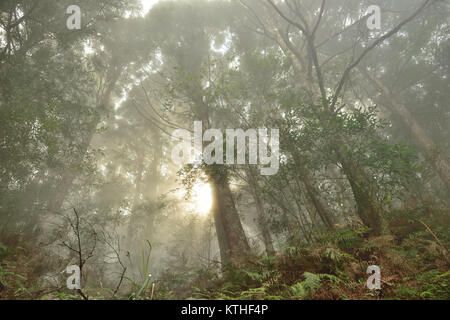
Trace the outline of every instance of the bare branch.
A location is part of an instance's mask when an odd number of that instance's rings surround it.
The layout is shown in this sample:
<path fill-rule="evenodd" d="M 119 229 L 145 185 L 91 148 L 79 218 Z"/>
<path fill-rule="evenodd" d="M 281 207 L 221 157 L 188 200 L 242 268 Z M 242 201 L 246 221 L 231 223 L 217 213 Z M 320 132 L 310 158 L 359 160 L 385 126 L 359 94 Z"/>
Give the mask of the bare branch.
<path fill-rule="evenodd" d="M 325 9 L 326 0 L 322 0 L 322 2 L 320 10 L 318 19 L 311 33 L 311 36 L 314 37 L 316 32 L 317 32 L 319 26 L 321 22 Z"/>
<path fill-rule="evenodd" d="M 338 98 L 348 78 L 349 74 L 363 59 L 366 55 L 380 44 L 395 34 L 405 25 L 417 17 L 420 13 L 432 0 L 426 0 L 413 14 L 404 20 L 391 30 L 373 42 L 370 46 L 366 48 L 356 60 L 348 66 L 344 72 L 342 77 L 338 84 L 337 88 L 333 97 L 330 105 L 330 109 L 333 110 L 336 104 Z"/>

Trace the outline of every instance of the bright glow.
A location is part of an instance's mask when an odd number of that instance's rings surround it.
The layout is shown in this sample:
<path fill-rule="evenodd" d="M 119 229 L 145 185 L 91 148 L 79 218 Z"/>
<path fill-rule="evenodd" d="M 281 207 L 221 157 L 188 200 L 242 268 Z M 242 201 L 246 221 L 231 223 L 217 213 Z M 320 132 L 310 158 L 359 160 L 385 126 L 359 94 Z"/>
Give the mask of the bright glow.
<path fill-rule="evenodd" d="M 152 7 L 152 6 L 158 2 L 160 1 L 158 0 L 140 0 L 143 8 L 143 14 L 149 13 L 148 12 Z"/>
<path fill-rule="evenodd" d="M 210 212 L 212 205 L 212 191 L 210 185 L 206 183 L 200 182 L 193 186 L 192 191 L 192 209 L 193 213 L 202 215 L 206 215 Z"/>

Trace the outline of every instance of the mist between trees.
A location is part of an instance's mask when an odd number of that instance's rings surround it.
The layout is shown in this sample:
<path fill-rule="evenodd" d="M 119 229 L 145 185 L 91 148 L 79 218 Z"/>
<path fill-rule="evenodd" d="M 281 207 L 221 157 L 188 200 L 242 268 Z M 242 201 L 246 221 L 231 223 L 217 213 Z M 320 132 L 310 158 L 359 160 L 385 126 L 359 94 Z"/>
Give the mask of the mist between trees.
<path fill-rule="evenodd" d="M 180 0 L 156 2 L 145 15 L 138 0 L 57 0 L 3 0 L 0 6 L 0 299 L 352 299 L 448 299 L 450 191 L 450 51 L 449 2 L 436 0 L 230 0 Z M 378 266 L 382 285 L 371 291 L 365 285 L 368 266 Z M 68 265 L 80 271 L 80 286 L 71 291 L 66 285 Z"/>
<path fill-rule="evenodd" d="M 173 162 L 178 165 L 199 164 L 203 162 L 207 165 L 223 165 L 225 161 L 226 164 L 253 165 L 259 164 L 264 166 L 269 164 L 269 167 L 263 167 L 259 170 L 261 175 L 275 175 L 279 169 L 279 129 L 248 129 L 245 131 L 241 129 L 225 129 L 225 139 L 221 130 L 211 128 L 202 133 L 203 125 L 201 121 L 194 121 L 194 139 L 192 139 L 190 132 L 185 129 L 178 129 L 172 134 L 181 140 L 173 149 L 171 155 Z M 203 148 L 203 143 L 213 141 L 208 144 Z M 224 147 L 226 150 L 226 155 L 224 160 Z M 248 152 L 248 164 L 246 161 Z"/>

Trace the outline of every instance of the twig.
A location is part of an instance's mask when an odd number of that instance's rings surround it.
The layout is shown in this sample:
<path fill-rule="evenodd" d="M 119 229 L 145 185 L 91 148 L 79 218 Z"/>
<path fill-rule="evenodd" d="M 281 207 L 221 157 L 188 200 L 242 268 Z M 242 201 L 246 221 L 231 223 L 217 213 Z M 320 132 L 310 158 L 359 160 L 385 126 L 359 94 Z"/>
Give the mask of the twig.
<path fill-rule="evenodd" d="M 420 220 L 416 220 L 419 222 L 423 225 L 425 226 L 425 227 L 430 233 L 433 237 L 439 244 L 440 245 L 448 252 L 447 248 L 446 248 L 438 238 L 436 235 L 426 223 Z M 446 257 L 445 257 L 446 259 L 448 258 Z"/>
<path fill-rule="evenodd" d="M 121 285 L 123 281 L 125 274 L 127 270 L 127 267 L 124 267 L 123 271 L 121 275 L 120 280 L 114 292 L 113 291 L 113 296 L 115 296 L 120 288 Z"/>

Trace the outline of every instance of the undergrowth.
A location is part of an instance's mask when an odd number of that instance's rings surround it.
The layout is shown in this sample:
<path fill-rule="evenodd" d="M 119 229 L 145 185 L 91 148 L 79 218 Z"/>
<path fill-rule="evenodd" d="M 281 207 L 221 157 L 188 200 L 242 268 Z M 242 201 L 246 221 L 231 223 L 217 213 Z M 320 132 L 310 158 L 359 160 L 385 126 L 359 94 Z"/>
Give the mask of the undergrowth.
<path fill-rule="evenodd" d="M 345 227 L 322 235 L 313 245 L 294 243 L 286 243 L 275 257 L 253 256 L 244 264 L 231 264 L 221 267 L 211 266 L 193 270 L 187 268 L 180 272 L 168 269 L 151 283 L 149 277 L 149 260 L 151 246 L 148 242 L 148 250 L 142 254 L 141 278 L 137 279 L 126 278 L 131 285 L 131 290 L 113 298 L 120 299 L 224 299 L 229 300 L 334 299 L 437 299 L 446 300 L 450 298 L 449 282 L 450 278 L 448 249 L 450 242 L 449 232 L 443 223 L 433 219 L 440 214 L 418 215 L 414 212 L 393 213 L 389 221 L 391 234 L 374 237 L 368 236 L 370 230 L 364 227 Z M 14 250 L 0 241 L 0 299 L 81 299 L 78 295 L 65 289 L 57 288 L 42 288 L 37 285 L 35 270 L 30 259 L 33 249 L 17 246 Z M 365 272 L 370 265 L 380 265 L 382 284 L 380 290 L 371 291 L 365 286 L 369 275 Z M 111 291 L 90 289 L 90 299 L 111 299 Z"/>

